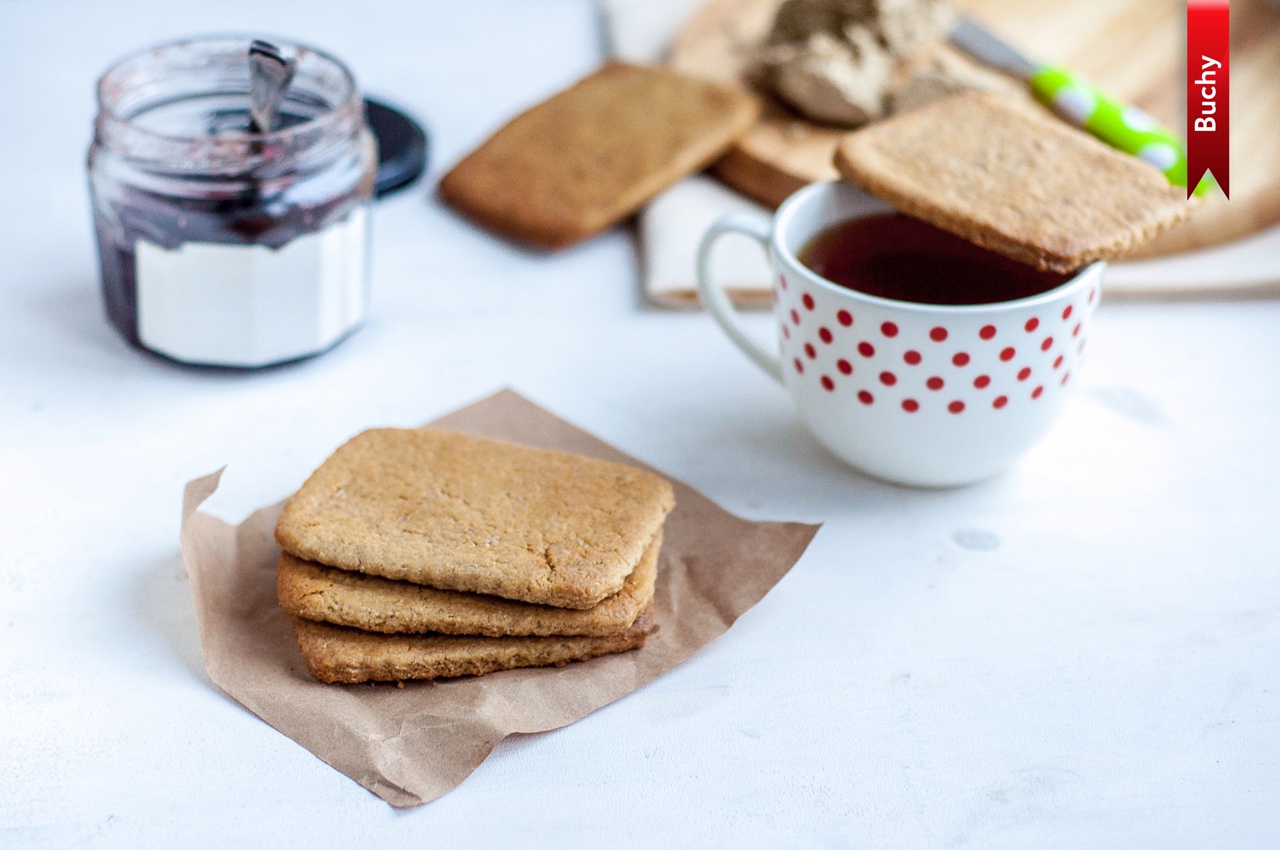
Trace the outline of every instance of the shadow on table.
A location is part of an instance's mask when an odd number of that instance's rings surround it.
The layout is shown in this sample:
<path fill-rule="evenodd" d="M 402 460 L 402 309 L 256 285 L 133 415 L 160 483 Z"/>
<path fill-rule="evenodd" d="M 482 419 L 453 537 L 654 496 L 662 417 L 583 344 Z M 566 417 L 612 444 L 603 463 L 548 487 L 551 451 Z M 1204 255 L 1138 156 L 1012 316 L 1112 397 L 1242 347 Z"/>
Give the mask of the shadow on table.
<path fill-rule="evenodd" d="M 128 351 L 127 345 L 116 333 L 107 318 L 100 291 L 95 281 L 51 279 L 31 290 L 31 298 L 23 305 L 32 324 L 45 327 L 52 336 L 62 338 L 79 349 L 90 349 L 93 353 L 106 357 L 122 355 Z"/>
<path fill-rule="evenodd" d="M 315 359 L 311 356 L 258 368 L 238 368 L 186 364 L 132 345 L 119 334 L 106 317 L 100 293 L 96 286 L 82 281 L 67 281 L 40 289 L 32 299 L 17 308 L 25 311 L 36 333 L 56 342 L 54 346 L 41 346 L 45 354 L 37 367 L 48 373 L 74 372 L 78 376 L 97 375 L 114 378 L 123 374 L 141 371 L 185 380 L 193 378 L 206 382 L 215 382 L 226 379 L 242 381 L 250 377 L 304 368 Z M 347 339 L 345 335 L 330 347 L 338 347 Z"/>
<path fill-rule="evenodd" d="M 694 470 L 695 484 L 716 493 L 745 494 L 748 511 L 760 505 L 783 506 L 788 517 L 807 521 L 833 519 L 832 511 L 843 513 L 905 500 L 916 502 L 944 498 L 947 490 L 923 490 L 889 483 L 860 472 L 831 453 L 807 429 L 782 389 L 757 383 L 727 381 L 696 393 L 677 393 L 657 398 L 644 414 L 656 429 L 662 423 L 678 423 L 670 454 L 661 461 L 668 469 Z M 821 514 L 807 512 L 811 508 L 821 510 Z"/>
<path fill-rule="evenodd" d="M 177 552 L 154 563 L 135 574 L 130 596 L 132 604 L 131 612 L 144 637 L 167 650 L 169 655 L 191 675 L 212 686 L 205 669 L 190 584 L 181 555 Z"/>

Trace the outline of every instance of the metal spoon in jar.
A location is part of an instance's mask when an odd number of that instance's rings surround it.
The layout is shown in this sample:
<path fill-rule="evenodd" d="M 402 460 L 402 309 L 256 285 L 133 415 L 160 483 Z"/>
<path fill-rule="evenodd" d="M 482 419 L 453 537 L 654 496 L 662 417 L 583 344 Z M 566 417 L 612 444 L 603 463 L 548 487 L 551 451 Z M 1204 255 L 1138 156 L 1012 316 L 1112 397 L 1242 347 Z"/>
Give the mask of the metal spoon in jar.
<path fill-rule="evenodd" d="M 274 126 L 284 98 L 296 71 L 296 58 L 284 56 L 276 45 L 262 40 L 253 40 L 248 51 L 250 70 L 250 97 L 251 131 L 261 133 L 270 132 Z"/>

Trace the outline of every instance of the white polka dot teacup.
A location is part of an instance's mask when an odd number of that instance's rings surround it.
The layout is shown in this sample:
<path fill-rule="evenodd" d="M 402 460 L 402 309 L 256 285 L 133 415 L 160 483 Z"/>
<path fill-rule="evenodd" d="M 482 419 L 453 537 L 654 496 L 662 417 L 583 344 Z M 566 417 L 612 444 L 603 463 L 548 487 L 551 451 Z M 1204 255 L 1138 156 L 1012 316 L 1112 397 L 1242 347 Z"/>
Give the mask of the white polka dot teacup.
<path fill-rule="evenodd" d="M 826 280 L 799 263 L 796 254 L 819 230 L 853 218 L 888 212 L 893 209 L 848 184 L 837 181 L 813 184 L 795 193 L 780 207 L 772 222 L 742 212 L 721 218 L 704 236 L 698 257 L 700 299 L 731 339 L 752 360 L 789 390 L 802 418 L 814 435 L 839 458 L 876 477 L 908 485 L 942 487 L 976 482 L 1005 470 L 1048 432 L 1081 365 L 1092 313 L 1097 306 L 1104 263 L 1090 264 L 1061 286 L 1031 297 L 992 304 L 942 306 L 891 300 L 854 291 Z M 742 330 L 727 295 L 708 273 L 711 248 L 720 236 L 732 232 L 751 236 L 765 247 L 775 274 L 775 315 L 778 320 L 780 356 L 768 352 Z"/>

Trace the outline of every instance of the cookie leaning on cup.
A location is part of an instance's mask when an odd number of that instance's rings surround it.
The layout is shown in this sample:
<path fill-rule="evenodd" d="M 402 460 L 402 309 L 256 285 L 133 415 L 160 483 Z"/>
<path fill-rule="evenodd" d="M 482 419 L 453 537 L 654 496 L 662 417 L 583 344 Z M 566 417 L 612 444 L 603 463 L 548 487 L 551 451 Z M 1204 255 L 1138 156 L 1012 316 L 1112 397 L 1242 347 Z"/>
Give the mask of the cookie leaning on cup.
<path fill-rule="evenodd" d="M 989 93 L 967 92 L 954 95 L 848 134 L 838 147 L 833 162 L 843 178 L 901 211 L 984 247 L 1038 268 L 1068 273 L 1101 259 L 1114 259 L 1185 218 L 1192 208 L 1180 187 L 1173 187 L 1159 170 L 1027 105 L 1019 104 Z"/>

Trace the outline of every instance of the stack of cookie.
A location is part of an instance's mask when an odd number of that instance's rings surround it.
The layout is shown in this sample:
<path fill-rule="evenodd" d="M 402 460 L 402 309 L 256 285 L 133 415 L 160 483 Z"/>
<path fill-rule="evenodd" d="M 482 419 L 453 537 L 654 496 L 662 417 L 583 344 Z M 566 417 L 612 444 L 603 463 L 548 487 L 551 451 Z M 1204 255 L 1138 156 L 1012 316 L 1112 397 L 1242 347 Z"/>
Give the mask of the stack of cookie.
<path fill-rule="evenodd" d="M 630 466 L 437 429 L 376 429 L 361 433 L 336 451 L 289 501 L 278 522 L 275 535 L 283 549 L 278 572 L 279 604 L 292 615 L 303 659 L 314 677 L 326 682 L 390 681 L 474 675 L 518 667 L 557 665 L 641 647 L 648 635 L 663 525 L 675 502 L 671 485 L 661 477 Z"/>

